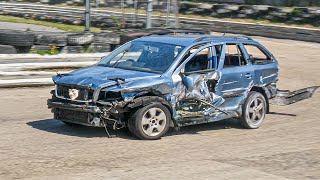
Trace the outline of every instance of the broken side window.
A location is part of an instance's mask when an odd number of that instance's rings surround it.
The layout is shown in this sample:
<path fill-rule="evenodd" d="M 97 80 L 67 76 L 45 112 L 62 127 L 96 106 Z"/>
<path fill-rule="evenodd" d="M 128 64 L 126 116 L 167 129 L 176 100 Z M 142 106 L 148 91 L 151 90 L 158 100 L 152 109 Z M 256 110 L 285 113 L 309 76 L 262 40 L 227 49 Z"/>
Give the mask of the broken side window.
<path fill-rule="evenodd" d="M 206 48 L 196 54 L 195 56 L 191 58 L 187 64 L 185 66 L 185 72 L 191 72 L 205 70 L 209 68 L 210 63 L 210 48 Z M 197 50 L 198 49 L 192 49 L 191 51 L 190 49 L 190 54 L 191 54 Z"/>
<path fill-rule="evenodd" d="M 189 49 L 190 50 L 186 52 L 180 62 L 178 66 L 179 66 L 189 57 L 190 57 L 191 54 L 195 52 L 199 49 L 204 45 L 206 44 L 200 44 L 198 45 L 197 45 Z"/>
<path fill-rule="evenodd" d="M 224 67 L 228 67 L 239 66 L 246 65 L 246 61 L 239 45 L 237 44 L 227 44 L 226 47 L 225 59 L 224 63 Z"/>
<path fill-rule="evenodd" d="M 256 64 L 263 64 L 270 63 L 271 61 L 271 57 L 265 52 L 260 48 L 258 46 L 250 44 L 244 44 L 244 46 L 246 50 L 249 55 L 254 60 L 252 61 Z"/>
<path fill-rule="evenodd" d="M 221 45 L 216 45 L 212 47 L 216 48 L 214 50 L 215 54 L 214 52 L 214 58 L 213 65 L 214 69 L 217 69 L 219 65 L 221 55 L 222 51 L 222 47 L 224 46 Z"/>

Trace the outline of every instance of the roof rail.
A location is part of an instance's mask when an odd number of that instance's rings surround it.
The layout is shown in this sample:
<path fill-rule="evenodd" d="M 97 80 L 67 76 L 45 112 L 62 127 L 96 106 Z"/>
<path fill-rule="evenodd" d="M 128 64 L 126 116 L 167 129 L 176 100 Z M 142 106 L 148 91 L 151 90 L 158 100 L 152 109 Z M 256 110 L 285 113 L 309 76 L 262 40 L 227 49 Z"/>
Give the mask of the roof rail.
<path fill-rule="evenodd" d="M 243 36 L 243 37 L 248 39 L 249 40 L 253 40 L 251 37 L 247 36 Z"/>
<path fill-rule="evenodd" d="M 194 42 L 199 42 L 205 39 L 216 38 L 230 38 L 237 39 L 241 39 L 241 38 L 249 40 L 253 40 L 252 38 L 245 36 L 226 36 L 222 35 L 224 36 L 205 36 L 197 38 Z"/>
<path fill-rule="evenodd" d="M 170 35 L 168 34 L 175 35 L 195 35 L 193 34 L 202 35 L 208 34 L 210 33 L 209 31 L 193 29 L 184 29 L 166 28 L 153 28 L 147 31 L 150 31 L 150 33 L 148 33 L 144 36 L 159 35 Z"/>
<path fill-rule="evenodd" d="M 214 38 L 216 36 L 205 36 L 197 38 L 194 42 L 199 42 L 205 39 L 210 38 Z"/>

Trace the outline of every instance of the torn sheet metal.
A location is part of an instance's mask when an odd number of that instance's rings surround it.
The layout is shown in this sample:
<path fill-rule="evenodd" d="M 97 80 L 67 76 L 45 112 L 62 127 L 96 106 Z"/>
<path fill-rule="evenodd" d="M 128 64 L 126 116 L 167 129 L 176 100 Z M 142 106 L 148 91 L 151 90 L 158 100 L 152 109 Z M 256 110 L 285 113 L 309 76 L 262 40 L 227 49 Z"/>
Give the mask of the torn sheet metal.
<path fill-rule="evenodd" d="M 175 88 L 173 93 L 171 97 L 171 102 L 174 108 L 174 115 L 177 115 L 186 118 L 190 117 L 207 116 L 218 110 L 218 111 L 223 112 L 217 106 L 221 105 L 224 101 L 223 97 L 218 96 L 209 90 L 207 82 L 211 80 L 216 78 L 216 73 L 209 73 L 207 74 L 193 74 L 186 76 L 184 76 L 182 82 L 179 82 Z"/>

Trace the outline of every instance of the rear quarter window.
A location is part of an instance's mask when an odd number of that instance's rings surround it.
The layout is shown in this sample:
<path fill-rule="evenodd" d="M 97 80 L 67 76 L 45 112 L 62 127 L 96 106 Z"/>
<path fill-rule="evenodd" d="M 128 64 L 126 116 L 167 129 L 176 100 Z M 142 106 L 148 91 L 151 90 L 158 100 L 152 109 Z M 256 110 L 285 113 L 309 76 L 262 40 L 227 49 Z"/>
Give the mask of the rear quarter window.
<path fill-rule="evenodd" d="M 251 55 L 254 60 L 254 64 L 266 64 L 272 62 L 272 58 L 263 50 L 258 46 L 250 44 L 243 44 L 246 50 L 250 57 Z"/>

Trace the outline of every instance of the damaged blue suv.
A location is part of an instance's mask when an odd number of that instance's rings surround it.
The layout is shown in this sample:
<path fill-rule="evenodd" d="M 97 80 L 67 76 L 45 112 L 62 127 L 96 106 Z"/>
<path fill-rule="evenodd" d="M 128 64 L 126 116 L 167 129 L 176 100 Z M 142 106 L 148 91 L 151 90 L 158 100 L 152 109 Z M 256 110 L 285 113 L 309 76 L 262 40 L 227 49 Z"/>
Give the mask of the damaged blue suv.
<path fill-rule="evenodd" d="M 164 135 L 170 127 L 179 127 L 222 120 L 230 118 L 237 118 L 245 128 L 255 129 L 261 127 L 269 108 L 269 100 L 275 97 L 277 93 L 276 83 L 278 79 L 278 63 L 274 56 L 263 46 L 250 38 L 244 37 L 210 36 L 205 35 L 175 36 L 167 35 L 163 36 L 147 36 L 128 42 L 101 59 L 97 64 L 90 67 L 79 69 L 67 74 L 59 74 L 53 77 L 56 89 L 52 91 L 53 97 L 47 101 L 54 114 L 54 118 L 69 124 L 77 124 L 117 129 L 127 127 L 132 134 L 141 139 L 157 139 Z"/>

